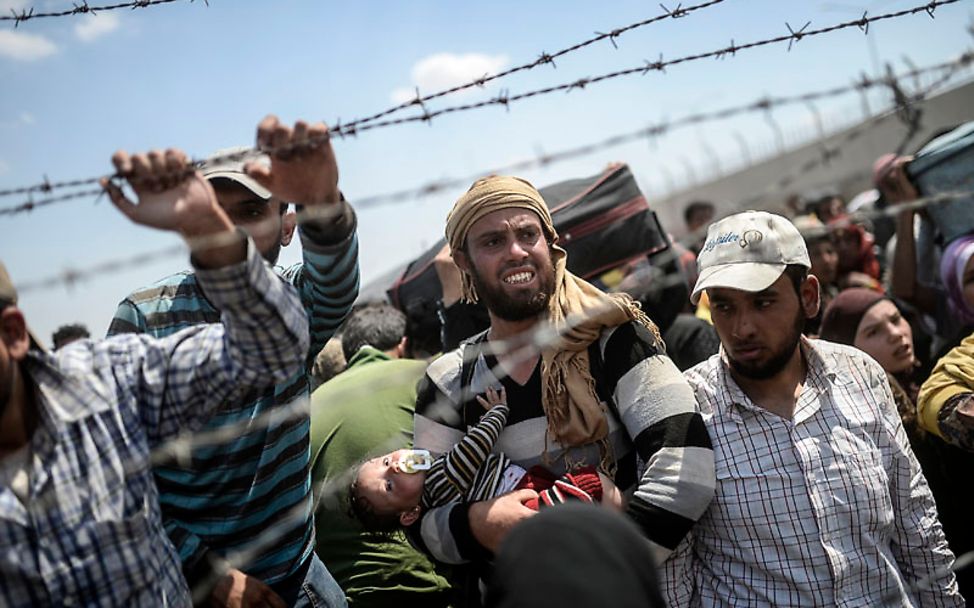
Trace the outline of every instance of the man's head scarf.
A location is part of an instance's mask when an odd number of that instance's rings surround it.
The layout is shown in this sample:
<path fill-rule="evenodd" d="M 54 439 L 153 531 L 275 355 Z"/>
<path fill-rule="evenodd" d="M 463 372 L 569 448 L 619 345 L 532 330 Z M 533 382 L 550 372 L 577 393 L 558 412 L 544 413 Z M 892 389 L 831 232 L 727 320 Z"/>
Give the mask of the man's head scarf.
<path fill-rule="evenodd" d="M 609 456 L 608 433 L 605 405 L 598 397 L 591 372 L 588 347 L 599 338 L 604 329 L 635 321 L 645 326 L 655 335 L 658 347 L 663 348 L 657 328 L 634 301 L 626 293 L 607 294 L 566 270 L 566 251 L 556 245 L 558 237 L 548 208 L 539 192 L 527 181 L 516 177 L 492 176 L 477 181 L 456 203 L 447 218 L 446 237 L 452 252 L 462 251 L 470 229 L 479 220 L 489 214 L 503 209 L 522 208 L 537 214 L 548 244 L 555 275 L 555 289 L 548 302 L 547 321 L 557 333 L 557 337 L 542 347 L 542 403 L 548 422 L 549 434 L 564 446 L 578 446 L 598 442 L 602 456 L 601 467 L 608 472 L 614 466 Z M 470 301 L 478 301 L 471 275 L 462 272 L 463 297 Z"/>

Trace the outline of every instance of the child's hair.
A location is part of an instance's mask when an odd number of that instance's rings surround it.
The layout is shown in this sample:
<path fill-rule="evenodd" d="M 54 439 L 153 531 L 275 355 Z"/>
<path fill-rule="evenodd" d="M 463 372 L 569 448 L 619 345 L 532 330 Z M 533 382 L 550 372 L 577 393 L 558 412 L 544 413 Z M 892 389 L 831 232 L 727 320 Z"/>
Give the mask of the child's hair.
<path fill-rule="evenodd" d="M 367 497 L 359 492 L 358 483 L 359 474 L 364 462 L 356 467 L 354 476 L 349 488 L 348 496 L 349 504 L 348 512 L 351 517 L 358 520 L 367 531 L 383 533 L 393 532 L 402 528 L 398 512 L 381 514 L 376 512 L 374 506 Z"/>

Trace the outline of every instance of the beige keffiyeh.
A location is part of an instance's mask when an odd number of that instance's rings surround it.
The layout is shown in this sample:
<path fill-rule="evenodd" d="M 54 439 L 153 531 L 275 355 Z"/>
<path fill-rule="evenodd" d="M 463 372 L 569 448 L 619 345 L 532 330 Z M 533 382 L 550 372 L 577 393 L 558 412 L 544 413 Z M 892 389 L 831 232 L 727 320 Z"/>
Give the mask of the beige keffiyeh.
<path fill-rule="evenodd" d="M 471 227 L 478 220 L 492 212 L 509 208 L 523 208 L 538 214 L 551 247 L 551 255 L 555 273 L 555 293 L 549 302 L 548 321 L 557 333 L 557 338 L 542 349 L 543 408 L 547 417 L 550 435 L 565 446 L 578 446 L 598 442 L 602 458 L 601 467 L 608 472 L 613 469 L 608 447 L 608 425 L 603 405 L 597 395 L 594 380 L 591 374 L 588 347 L 599 338 L 603 330 L 631 321 L 636 321 L 652 331 L 661 347 L 662 343 L 655 325 L 629 296 L 621 293 L 607 294 L 566 270 L 566 251 L 556 245 L 558 237 L 548 209 L 539 192 L 527 181 L 516 177 L 492 176 L 478 181 L 456 202 L 447 219 L 446 236 L 452 251 L 461 250 Z M 463 297 L 471 302 L 478 298 L 471 277 L 462 272 Z"/>

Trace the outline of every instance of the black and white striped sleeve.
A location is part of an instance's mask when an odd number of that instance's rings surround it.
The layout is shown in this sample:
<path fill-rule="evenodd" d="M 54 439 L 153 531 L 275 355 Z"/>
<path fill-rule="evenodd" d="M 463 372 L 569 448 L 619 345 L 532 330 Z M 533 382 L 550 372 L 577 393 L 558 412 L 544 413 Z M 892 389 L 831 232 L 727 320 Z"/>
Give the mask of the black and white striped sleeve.
<path fill-rule="evenodd" d="M 618 327 L 602 341 L 604 382 L 616 405 L 620 418 L 646 467 L 628 509 L 629 514 L 643 530 L 648 539 L 655 544 L 661 557 L 669 554 L 687 534 L 694 523 L 701 517 L 713 498 L 715 490 L 714 456 L 710 439 L 698 409 L 694 394 L 688 383 L 652 333 L 640 324 L 630 323 Z"/>

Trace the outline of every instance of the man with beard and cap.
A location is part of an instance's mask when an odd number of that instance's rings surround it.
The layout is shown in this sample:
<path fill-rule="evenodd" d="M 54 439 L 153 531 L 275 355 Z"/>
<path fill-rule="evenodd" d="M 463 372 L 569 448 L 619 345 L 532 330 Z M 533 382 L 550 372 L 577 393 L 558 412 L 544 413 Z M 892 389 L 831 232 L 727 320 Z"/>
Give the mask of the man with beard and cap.
<path fill-rule="evenodd" d="M 240 388 L 262 390 L 293 375 L 303 365 L 308 344 L 308 323 L 296 292 L 277 278 L 260 257 L 251 238 L 234 227 L 211 188 L 180 151 L 171 150 L 131 156 L 119 151 L 112 160 L 138 196 L 138 204 L 128 200 L 117 186 L 102 182 L 116 206 L 136 224 L 179 233 L 192 248 L 191 262 L 222 323 L 195 325 L 164 339 L 129 334 L 100 341 L 82 340 L 56 352 L 44 351 L 30 335 L 11 280 L 0 263 L 0 603 L 4 607 L 50 606 L 190 606 L 191 600 L 177 552 L 166 537 L 151 468 L 151 460 L 170 449 L 180 433 L 197 431 L 227 398 Z"/>
<path fill-rule="evenodd" d="M 289 605 L 305 600 L 305 582 L 321 586 L 325 593 L 338 588 L 315 553 L 311 489 L 308 369 L 303 369 L 266 391 L 233 393 L 205 428 L 206 432 L 235 427 L 232 438 L 194 448 L 187 459 L 162 463 L 154 468 L 166 530 L 178 550 L 187 580 L 195 590 L 212 587 L 209 603 L 222 607 L 270 590 Z M 250 235 L 263 257 L 273 265 L 281 247 L 290 240 L 295 220 L 282 210 L 290 200 L 309 216 L 299 229 L 304 262 L 277 272 L 298 290 L 309 319 L 311 344 L 307 368 L 352 306 L 358 291 L 357 242 L 354 213 L 339 191 L 337 163 L 324 124 L 296 123 L 293 130 L 269 115 L 258 126 L 257 139 L 260 149 L 275 149 L 314 139 L 321 144 L 298 146 L 293 152 L 270 154 L 269 163 L 237 161 L 205 165 L 200 168 L 232 222 Z M 192 272 L 181 272 L 131 294 L 120 304 L 108 333 L 138 332 L 163 337 L 187 327 L 219 321 L 219 315 Z M 243 567 L 226 569 L 223 560 L 229 554 L 245 548 L 256 536 L 273 528 L 278 531 L 277 540 Z M 282 413 L 269 418 L 266 413 L 276 409 Z"/>
<path fill-rule="evenodd" d="M 447 218 L 446 236 L 461 274 L 464 299 L 483 301 L 490 315 L 490 328 L 433 362 L 419 385 L 414 430 L 415 445 L 440 453 L 449 451 L 483 412 L 475 397 L 489 387 L 506 389 L 511 414 L 494 447 L 525 469 L 542 464 L 558 477 L 583 465 L 596 466 L 622 489 L 634 488 L 627 510 L 661 558 L 676 546 L 709 504 L 714 489 L 713 455 L 689 385 L 666 354 L 656 327 L 627 295 L 604 293 L 566 271 L 566 252 L 560 248 L 548 208 L 535 188 L 520 178 L 495 176 L 477 181 L 457 202 Z M 488 501 L 445 506 L 428 511 L 413 530 L 414 539 L 442 562 L 487 561 L 516 522 L 537 513 L 522 504 L 537 495 L 525 488 Z M 637 474 L 637 456 L 646 466 L 641 478 Z"/>
<path fill-rule="evenodd" d="M 696 301 L 705 290 L 710 298 L 712 318 L 721 341 L 721 352 L 684 373 L 694 390 L 715 449 L 717 495 L 684 544 L 666 565 L 665 585 L 671 606 L 727 606 L 750 605 L 797 606 L 963 606 L 951 568 L 954 559 L 945 539 L 930 490 L 910 447 L 883 369 L 866 354 L 852 347 L 802 337 L 803 324 L 819 310 L 819 289 L 802 236 L 786 217 L 750 210 L 712 224 L 698 260 L 700 275 L 690 299 Z"/>

